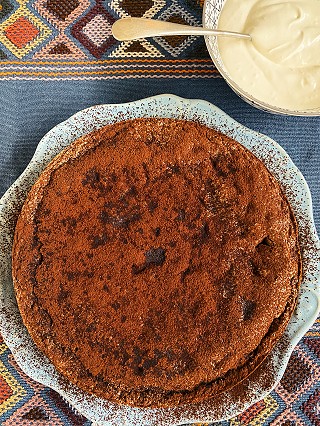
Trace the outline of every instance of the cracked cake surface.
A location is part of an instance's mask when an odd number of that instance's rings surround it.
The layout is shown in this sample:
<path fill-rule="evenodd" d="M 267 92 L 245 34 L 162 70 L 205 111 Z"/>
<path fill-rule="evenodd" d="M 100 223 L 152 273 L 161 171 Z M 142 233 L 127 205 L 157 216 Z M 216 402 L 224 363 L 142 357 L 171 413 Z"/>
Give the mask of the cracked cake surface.
<path fill-rule="evenodd" d="M 196 122 L 168 119 L 147 118 L 125 121 L 106 126 L 78 139 L 51 161 L 30 191 L 17 222 L 13 250 L 13 279 L 18 304 L 24 323 L 37 346 L 52 362 L 60 373 L 83 390 L 121 404 L 145 407 L 165 407 L 205 400 L 243 380 L 263 361 L 283 333 L 294 309 L 301 277 L 301 265 L 296 220 L 278 182 L 252 153 L 231 138 Z"/>

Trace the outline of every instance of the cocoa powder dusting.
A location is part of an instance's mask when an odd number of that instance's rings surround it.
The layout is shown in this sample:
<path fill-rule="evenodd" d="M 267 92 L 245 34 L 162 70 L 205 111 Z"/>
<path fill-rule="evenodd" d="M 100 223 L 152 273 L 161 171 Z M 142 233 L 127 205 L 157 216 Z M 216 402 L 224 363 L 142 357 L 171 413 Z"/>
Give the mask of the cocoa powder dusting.
<path fill-rule="evenodd" d="M 198 123 L 167 119 L 137 119 L 104 127 L 78 140 L 51 162 L 31 191 L 17 223 L 13 255 L 13 274 L 18 303 L 24 321 L 35 342 L 64 376 L 84 390 L 113 401 L 138 406 L 167 406 L 207 399 L 244 379 L 261 363 L 282 334 L 294 308 L 301 273 L 297 231 L 290 207 L 277 182 L 258 159 L 235 141 Z"/>

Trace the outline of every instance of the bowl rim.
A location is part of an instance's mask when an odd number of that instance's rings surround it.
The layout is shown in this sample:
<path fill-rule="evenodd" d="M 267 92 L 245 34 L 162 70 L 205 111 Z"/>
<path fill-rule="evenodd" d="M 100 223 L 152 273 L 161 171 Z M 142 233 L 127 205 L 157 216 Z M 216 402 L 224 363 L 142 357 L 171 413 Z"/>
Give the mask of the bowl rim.
<path fill-rule="evenodd" d="M 50 159 L 63 148 L 59 145 L 62 139 L 66 146 L 79 136 L 107 123 L 140 116 L 181 118 L 189 120 L 198 120 L 227 134 L 246 146 L 245 143 L 259 144 L 258 151 L 250 150 L 259 157 L 262 145 L 265 150 L 264 156 L 274 155 L 272 167 L 279 167 L 278 162 L 282 161 L 280 173 L 287 178 L 297 180 L 305 203 L 304 210 L 307 214 L 306 225 L 312 235 L 311 243 L 306 248 L 304 256 L 311 255 L 311 264 L 320 270 L 320 244 L 313 221 L 311 195 L 305 180 L 286 152 L 274 141 L 266 136 L 247 128 L 234 120 L 221 110 L 210 103 L 199 99 L 185 99 L 171 94 L 163 94 L 128 103 L 97 105 L 78 112 L 49 131 L 40 141 L 34 155 L 25 170 L 6 192 L 0 200 L 0 237 L 0 245 L 6 253 L 0 252 L 0 322 L 0 329 L 5 341 L 15 357 L 18 364 L 26 374 L 41 383 L 54 389 L 70 402 L 79 412 L 93 421 L 100 420 L 106 409 L 105 401 L 81 392 L 67 382 L 57 373 L 52 365 L 35 347 L 24 327 L 12 293 L 5 294 L 6 286 L 5 279 L 10 279 L 8 275 L 8 261 L 10 266 L 12 235 L 13 230 L 12 215 L 18 213 L 23 201 L 21 197 L 26 197 L 25 188 L 31 186 Z M 218 417 L 210 417 L 209 406 L 204 404 L 195 404 L 194 411 L 190 413 L 187 406 L 181 406 L 175 409 L 136 409 L 108 403 L 108 410 L 120 410 L 126 425 L 153 425 L 180 424 L 197 421 L 197 422 L 226 420 L 238 414 L 267 395 L 279 382 L 284 372 L 293 348 L 312 324 L 320 311 L 320 278 L 311 270 L 309 282 L 300 289 L 306 297 L 302 301 L 302 308 L 308 313 L 307 317 L 294 322 L 295 331 L 286 335 L 281 346 L 274 349 L 270 362 L 277 364 L 278 368 L 275 372 L 273 383 L 263 390 L 258 389 L 250 400 L 238 407 L 225 412 Z M 154 417 L 150 423 L 145 423 L 146 412 Z M 101 425 L 117 425 L 106 419 Z M 87 120 L 91 120 L 89 128 L 84 124 Z M 310 308 L 310 297 L 314 301 Z M 12 220 L 8 224 L 8 216 Z"/>
<path fill-rule="evenodd" d="M 320 116 L 320 105 L 318 110 L 313 109 L 309 110 L 294 110 L 277 107 L 275 106 L 259 100 L 245 91 L 236 83 L 232 79 L 222 67 L 219 62 L 218 58 L 212 50 L 210 44 L 210 39 L 212 38 L 216 39 L 216 36 L 208 36 L 204 36 L 207 49 L 210 56 L 216 68 L 222 77 L 227 83 L 234 92 L 242 99 L 246 102 L 253 106 L 266 112 L 282 115 L 292 116 L 315 117 Z M 205 0 L 203 7 L 202 18 L 203 26 L 206 28 L 211 28 L 206 26 L 208 20 L 206 20 L 209 4 L 217 0 Z M 227 0 L 223 0 L 224 3 Z"/>

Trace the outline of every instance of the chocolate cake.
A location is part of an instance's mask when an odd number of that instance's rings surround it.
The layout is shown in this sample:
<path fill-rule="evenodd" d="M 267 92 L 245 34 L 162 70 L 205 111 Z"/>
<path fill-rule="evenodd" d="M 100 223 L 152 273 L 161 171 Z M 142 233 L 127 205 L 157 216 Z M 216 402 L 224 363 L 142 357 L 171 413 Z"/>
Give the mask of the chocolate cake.
<path fill-rule="evenodd" d="M 301 276 L 301 264 L 296 221 L 278 182 L 252 153 L 231 138 L 196 122 L 168 119 L 145 118 L 109 125 L 78 139 L 56 157 L 42 173 L 29 194 L 17 222 L 13 250 L 13 277 L 17 300 L 23 320 L 33 340 L 61 374 L 83 390 L 117 403 L 145 407 L 165 407 L 205 400 L 245 379 L 264 360 L 283 333 L 294 309 Z"/>

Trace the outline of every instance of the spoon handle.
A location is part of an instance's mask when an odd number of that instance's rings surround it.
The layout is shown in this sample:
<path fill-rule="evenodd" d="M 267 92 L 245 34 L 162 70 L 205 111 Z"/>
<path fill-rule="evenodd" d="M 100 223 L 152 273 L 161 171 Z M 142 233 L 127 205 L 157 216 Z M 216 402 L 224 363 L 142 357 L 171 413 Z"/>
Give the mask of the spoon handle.
<path fill-rule="evenodd" d="M 136 40 L 137 39 L 157 36 L 178 35 L 206 35 L 221 36 L 251 39 L 251 35 L 234 32 L 203 28 L 204 27 L 196 27 L 168 22 L 144 18 L 123 18 L 116 21 L 112 27 L 112 33 L 115 38 L 120 41 Z"/>

